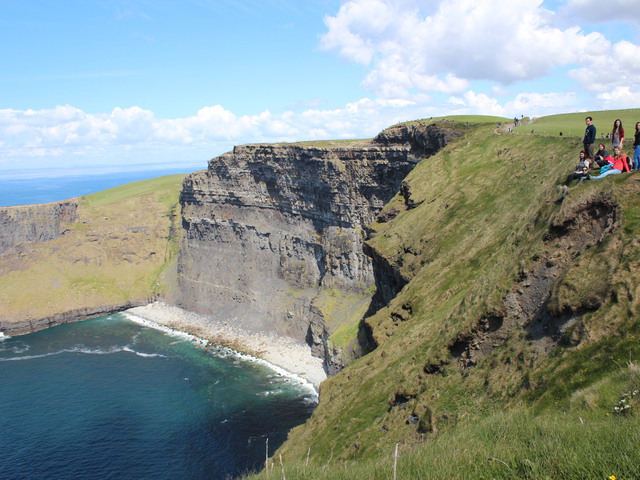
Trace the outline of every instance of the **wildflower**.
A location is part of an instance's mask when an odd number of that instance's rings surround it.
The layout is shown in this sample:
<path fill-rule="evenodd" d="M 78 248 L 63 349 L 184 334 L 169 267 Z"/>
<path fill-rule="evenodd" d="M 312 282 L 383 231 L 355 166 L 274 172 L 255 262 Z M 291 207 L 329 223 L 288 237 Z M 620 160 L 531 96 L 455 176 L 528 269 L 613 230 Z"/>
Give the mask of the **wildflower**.
<path fill-rule="evenodd" d="M 617 480 L 617 477 L 614 475 L 612 475 L 607 478 L 610 480 Z"/>

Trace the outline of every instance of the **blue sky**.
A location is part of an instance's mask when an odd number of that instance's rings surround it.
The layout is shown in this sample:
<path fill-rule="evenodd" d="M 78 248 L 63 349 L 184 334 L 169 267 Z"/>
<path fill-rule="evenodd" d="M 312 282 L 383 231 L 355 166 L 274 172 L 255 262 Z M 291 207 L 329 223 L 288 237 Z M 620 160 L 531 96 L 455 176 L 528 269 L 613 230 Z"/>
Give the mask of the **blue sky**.
<path fill-rule="evenodd" d="M 192 169 L 205 167 L 208 159 L 243 143 L 369 137 L 395 122 L 448 114 L 488 114 L 508 117 L 618 108 L 637 108 L 640 104 L 640 2 L 634 0 L 312 0 L 0 0 L 0 170 L 49 167 L 60 168 L 148 165 L 182 165 Z"/>

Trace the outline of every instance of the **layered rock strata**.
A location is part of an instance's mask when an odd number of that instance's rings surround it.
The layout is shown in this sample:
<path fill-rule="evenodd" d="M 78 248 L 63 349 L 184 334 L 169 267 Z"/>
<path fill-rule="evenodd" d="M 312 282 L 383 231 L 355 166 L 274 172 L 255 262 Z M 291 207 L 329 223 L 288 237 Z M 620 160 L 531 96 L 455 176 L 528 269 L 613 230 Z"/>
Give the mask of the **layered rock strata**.
<path fill-rule="evenodd" d="M 382 208 L 399 190 L 403 179 L 421 158 L 436 151 L 447 141 L 445 131 L 423 127 L 419 128 L 393 128 L 368 143 L 341 144 L 325 147 L 289 144 L 277 145 L 245 145 L 211 160 L 207 171 L 195 173 L 185 179 L 181 197 L 184 237 L 179 256 L 178 279 L 181 292 L 178 304 L 186 309 L 208 314 L 251 331 L 273 332 L 309 343 L 319 355 L 324 356 L 329 373 L 339 367 L 340 359 L 327 343 L 327 339 L 340 325 L 327 325 L 321 308 L 316 307 L 314 299 L 330 290 L 359 293 L 370 291 L 375 282 L 372 261 L 363 251 L 366 226 L 373 222 Z"/>
<path fill-rule="evenodd" d="M 419 160 L 436 152 L 458 133 L 452 129 L 418 123 L 388 128 L 372 141 L 334 142 L 241 146 L 210 161 L 208 170 L 187 176 L 181 192 L 182 232 L 168 235 L 182 238 L 178 261 L 178 293 L 168 287 L 163 296 L 166 301 L 252 332 L 284 335 L 311 346 L 314 353 L 323 358 L 328 373 L 333 373 L 343 365 L 342 348 L 328 338 L 346 325 L 350 331 L 340 333 L 340 339 L 355 339 L 355 328 L 366 312 L 376 285 L 383 302 L 403 285 L 401 280 L 390 285 L 381 260 L 364 252 L 367 225 L 374 221 L 384 205 L 401 189 L 403 179 Z M 74 266 L 78 261 L 99 265 L 104 263 L 100 253 L 82 249 L 100 244 L 99 239 L 116 238 L 108 234 L 122 222 L 127 231 L 140 228 L 136 219 L 110 213 L 88 222 L 80 218 L 78 203 L 73 199 L 65 202 L 0 209 L 0 252 L 3 256 L 3 275 L 53 258 L 65 262 L 57 255 L 38 254 L 40 249 L 66 252 Z M 0 328 L 11 335 L 127 308 L 146 300 L 137 293 L 133 302 L 95 301 L 90 290 L 81 294 L 80 299 L 47 306 L 47 314 L 35 313 L 18 318 L 7 318 Z M 122 259 L 118 253 L 110 259 L 130 263 L 131 251 Z M 55 288 L 65 286 L 57 277 L 49 280 Z M 101 279 L 96 265 L 86 271 Z M 67 237 L 68 248 L 53 243 Z M 162 233 L 149 237 L 164 242 Z M 147 209 L 140 205 L 132 213 Z M 54 298 L 68 298 L 67 292 Z M 81 221 L 81 227 L 69 227 Z"/>
<path fill-rule="evenodd" d="M 74 222 L 77 218 L 77 201 L 73 200 L 43 204 L 0 208 L 0 253 L 21 243 L 50 241 L 60 237 L 64 232 L 63 223 Z"/>

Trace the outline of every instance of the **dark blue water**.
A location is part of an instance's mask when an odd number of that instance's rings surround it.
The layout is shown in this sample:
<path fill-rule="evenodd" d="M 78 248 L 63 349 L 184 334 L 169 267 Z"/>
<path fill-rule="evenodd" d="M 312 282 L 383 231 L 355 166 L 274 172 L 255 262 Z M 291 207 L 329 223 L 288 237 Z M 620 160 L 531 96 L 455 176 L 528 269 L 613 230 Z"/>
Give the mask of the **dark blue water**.
<path fill-rule="evenodd" d="M 26 205 L 65 200 L 70 198 L 89 194 L 136 181 L 159 177 L 164 175 L 190 173 L 199 169 L 195 167 L 180 167 L 178 168 L 171 168 L 136 170 L 125 170 L 99 173 L 93 172 L 80 173 L 72 171 L 28 171 L 0 172 L 0 206 Z M 207 168 L 205 163 L 201 169 Z"/>
<path fill-rule="evenodd" d="M 260 363 L 247 361 L 227 350 L 209 349 L 185 336 L 175 336 L 131 321 L 120 313 L 83 322 L 65 325 L 34 333 L 0 340 L 0 479 L 224 479 L 261 466 L 264 461 L 265 441 L 269 439 L 270 453 L 283 442 L 289 429 L 305 421 L 314 407 L 314 397 L 305 385 L 276 373 Z"/>

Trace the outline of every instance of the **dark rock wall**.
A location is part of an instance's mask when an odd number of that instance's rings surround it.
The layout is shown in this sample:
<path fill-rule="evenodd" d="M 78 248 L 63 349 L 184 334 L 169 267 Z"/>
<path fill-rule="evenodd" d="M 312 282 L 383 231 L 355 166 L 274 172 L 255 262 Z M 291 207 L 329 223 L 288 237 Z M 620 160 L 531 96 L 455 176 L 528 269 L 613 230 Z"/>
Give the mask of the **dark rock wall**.
<path fill-rule="evenodd" d="M 384 205 L 400 190 L 404 178 L 419 160 L 435 153 L 459 133 L 455 129 L 419 123 L 388 128 L 370 142 L 345 143 L 326 147 L 294 145 L 246 145 L 211 160 L 207 171 L 194 173 L 185 179 L 181 195 L 183 236 L 178 259 L 178 292 L 174 302 L 189 310 L 209 314 L 250 331 L 272 332 L 308 343 L 316 354 L 325 358 L 327 370 L 332 373 L 340 369 L 340 352 L 327 339 L 341 325 L 329 325 L 314 300 L 322 293 L 339 291 L 360 294 L 366 299 L 376 284 L 379 302 L 387 302 L 404 284 L 403 279 L 393 274 L 385 259 L 364 251 L 367 225 L 374 221 Z M 77 203 L 72 200 L 40 205 L 0 208 L 0 253 L 25 242 L 47 242 L 64 234 L 64 224 L 78 220 Z M 122 308 L 117 306 L 97 306 L 94 310 L 68 312 L 64 317 L 36 319 L 29 330 Z M 371 311 L 379 306 L 375 301 Z"/>
<path fill-rule="evenodd" d="M 380 210 L 398 191 L 402 181 L 417 161 L 406 145 L 368 145 L 357 147 L 323 148 L 288 145 L 251 145 L 239 147 L 210 161 L 208 170 L 191 175 L 184 182 L 181 200 L 185 235 L 179 256 L 178 277 L 181 293 L 179 304 L 186 309 L 215 315 L 248 330 L 272 331 L 306 341 L 321 350 L 326 347 L 326 335 L 332 333 L 323 327 L 322 313 L 312 306 L 314 298 L 324 287 L 363 292 L 375 284 L 371 260 L 363 251 L 366 225 L 372 222 Z"/>
<path fill-rule="evenodd" d="M 63 312 L 59 312 L 46 317 L 41 317 L 18 322 L 0 321 L 0 332 L 10 336 L 28 333 L 59 325 L 85 320 L 117 312 L 123 311 L 130 308 L 147 304 L 154 299 L 148 299 L 143 301 L 136 301 L 107 305 L 96 305 L 95 307 L 75 309 Z"/>
<path fill-rule="evenodd" d="M 452 125 L 448 129 L 443 123 L 427 125 L 417 121 L 416 123 L 403 124 L 388 128 L 381 132 L 374 138 L 373 143 L 381 145 L 404 145 L 410 149 L 411 154 L 417 157 L 422 158 L 430 156 L 436 153 L 452 140 L 463 135 L 457 126 Z"/>
<path fill-rule="evenodd" d="M 43 242 L 52 240 L 61 236 L 64 230 L 63 223 L 74 222 L 77 218 L 77 203 L 73 200 L 43 204 L 0 208 L 0 253 L 21 243 L 30 242 Z"/>

